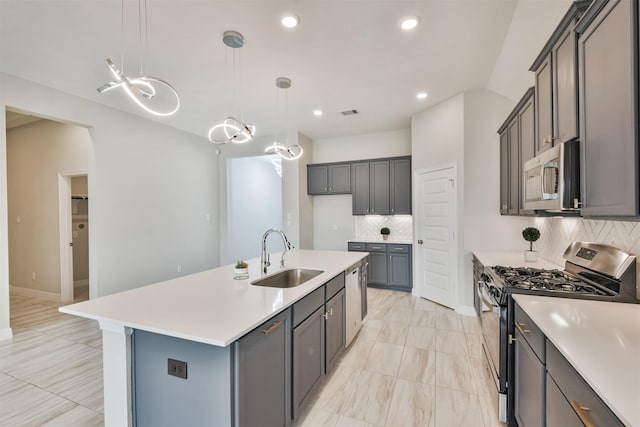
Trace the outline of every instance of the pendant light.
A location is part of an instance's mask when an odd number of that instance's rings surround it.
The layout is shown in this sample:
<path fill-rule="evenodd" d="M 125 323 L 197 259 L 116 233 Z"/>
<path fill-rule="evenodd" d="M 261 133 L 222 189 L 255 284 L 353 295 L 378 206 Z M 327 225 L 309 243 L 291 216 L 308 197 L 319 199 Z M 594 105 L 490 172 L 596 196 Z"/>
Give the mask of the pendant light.
<path fill-rule="evenodd" d="M 253 139 L 255 134 L 255 126 L 247 124 L 237 116 L 235 100 L 236 96 L 236 62 L 240 62 L 240 57 L 239 50 L 244 44 L 244 38 L 241 33 L 234 31 L 226 31 L 223 35 L 223 42 L 227 48 L 232 48 L 232 83 L 233 115 L 228 116 L 220 123 L 213 126 L 208 133 L 208 138 L 212 143 L 222 145 L 230 142 L 239 143 L 246 143 Z M 225 73 L 229 65 L 225 63 Z M 236 59 L 236 52 L 238 57 Z"/>
<path fill-rule="evenodd" d="M 140 63 L 140 77 L 127 77 L 124 73 L 124 0 L 121 0 L 121 34 L 122 48 L 121 55 L 121 68 L 117 67 L 110 57 L 106 59 L 108 67 L 115 78 L 97 89 L 100 94 L 119 87 L 140 107 L 151 114 L 159 116 L 170 116 L 176 113 L 180 106 L 180 98 L 175 89 L 166 81 L 156 77 L 148 76 L 148 63 L 145 65 L 145 55 L 147 51 L 148 40 L 147 0 L 142 8 L 142 0 L 138 0 L 138 20 Z M 144 13 L 144 38 L 143 35 L 143 11 Z"/>
<path fill-rule="evenodd" d="M 303 149 L 299 144 L 291 145 L 290 142 L 290 135 L 287 128 L 286 139 L 286 143 L 283 143 L 278 140 L 278 136 L 276 133 L 276 138 L 274 142 L 265 149 L 265 153 L 270 154 L 277 154 L 285 160 L 297 160 L 303 155 Z M 280 77 L 276 79 L 276 87 L 284 93 L 285 102 L 284 113 L 285 121 L 288 117 L 288 98 L 286 89 L 290 88 L 292 83 L 290 79 L 285 77 Z M 279 104 L 279 96 L 277 96 L 277 104 Z M 288 120 L 286 126 L 288 129 Z"/>

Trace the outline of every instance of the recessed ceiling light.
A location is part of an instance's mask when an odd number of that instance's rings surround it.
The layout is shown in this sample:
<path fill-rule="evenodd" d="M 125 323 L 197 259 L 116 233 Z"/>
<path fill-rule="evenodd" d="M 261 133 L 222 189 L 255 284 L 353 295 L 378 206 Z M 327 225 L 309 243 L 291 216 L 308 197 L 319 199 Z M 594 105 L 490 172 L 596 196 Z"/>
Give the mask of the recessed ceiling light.
<path fill-rule="evenodd" d="M 294 28 L 298 25 L 300 20 L 298 16 L 294 15 L 287 15 L 283 17 L 282 17 L 281 21 L 282 25 L 288 28 Z"/>
<path fill-rule="evenodd" d="M 313 111 L 314 116 L 317 116 L 318 117 L 323 115 L 323 111 L 319 109 L 317 109 Z"/>
<path fill-rule="evenodd" d="M 420 100 L 426 99 L 428 96 L 429 95 L 425 92 L 419 92 L 416 94 L 416 98 Z"/>
<path fill-rule="evenodd" d="M 418 24 L 420 20 L 416 17 L 407 17 L 402 20 L 401 24 L 401 28 L 404 30 L 411 30 L 415 28 Z"/>

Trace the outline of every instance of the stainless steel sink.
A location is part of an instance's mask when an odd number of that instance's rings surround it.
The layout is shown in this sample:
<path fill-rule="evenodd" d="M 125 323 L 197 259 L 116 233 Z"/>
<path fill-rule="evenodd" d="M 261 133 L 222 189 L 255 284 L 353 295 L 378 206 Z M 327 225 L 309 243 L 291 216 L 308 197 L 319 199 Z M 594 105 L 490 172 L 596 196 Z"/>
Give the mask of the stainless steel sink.
<path fill-rule="evenodd" d="M 290 288 L 298 286 L 323 273 L 321 270 L 299 269 L 288 269 L 252 282 L 251 285 L 280 288 Z"/>

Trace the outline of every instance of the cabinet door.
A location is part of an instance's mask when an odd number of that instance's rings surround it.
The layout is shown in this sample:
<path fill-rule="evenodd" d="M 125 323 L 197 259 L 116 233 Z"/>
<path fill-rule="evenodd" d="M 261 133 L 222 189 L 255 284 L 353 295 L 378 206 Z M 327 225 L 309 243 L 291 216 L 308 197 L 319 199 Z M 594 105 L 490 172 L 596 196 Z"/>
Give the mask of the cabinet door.
<path fill-rule="evenodd" d="M 291 410 L 291 335 L 290 310 L 286 310 L 235 342 L 235 380 L 236 384 L 235 393 L 235 418 L 237 426 L 285 426 L 290 418 Z"/>
<path fill-rule="evenodd" d="M 369 214 L 370 200 L 370 187 L 369 183 L 370 179 L 370 166 L 368 162 L 356 163 L 352 164 L 352 213 L 355 215 L 364 215 Z"/>
<path fill-rule="evenodd" d="M 514 334 L 516 338 L 515 345 L 515 406 L 514 410 L 516 419 L 519 427 L 525 427 L 544 426 L 545 367 L 538 358 L 526 342 L 517 329 Z"/>
<path fill-rule="evenodd" d="M 388 245 L 389 257 L 389 275 L 388 284 L 391 286 L 403 288 L 410 291 L 412 283 L 411 256 L 411 245 Z"/>
<path fill-rule="evenodd" d="M 531 214 L 534 212 L 523 210 L 523 199 L 524 195 L 523 186 L 523 164 L 534 157 L 535 149 L 535 125 L 534 102 L 533 96 L 522 108 L 518 115 L 519 125 L 520 130 L 519 134 L 520 144 L 520 158 L 518 174 L 520 180 L 518 190 L 519 190 L 518 203 L 520 215 Z"/>
<path fill-rule="evenodd" d="M 370 214 L 385 215 L 389 214 L 390 207 L 389 198 L 390 181 L 389 172 L 389 161 L 378 161 L 370 163 Z"/>
<path fill-rule="evenodd" d="M 346 194 L 351 193 L 351 165 L 349 164 L 328 165 L 329 185 L 329 193 L 336 194 Z"/>
<path fill-rule="evenodd" d="M 324 339 L 325 341 L 325 327 L 324 314 L 325 310 L 324 305 L 293 330 L 293 418 L 296 420 L 301 410 L 312 396 L 312 392 L 319 384 L 324 374 L 325 364 L 324 356 L 325 350 Z"/>
<path fill-rule="evenodd" d="M 508 130 L 505 130 L 500 136 L 500 214 L 508 214 L 509 192 L 509 135 Z"/>
<path fill-rule="evenodd" d="M 328 169 L 326 165 L 307 165 L 307 170 L 308 180 L 307 178 L 308 195 L 327 194 L 328 190 Z"/>
<path fill-rule="evenodd" d="M 582 143 L 582 172 L 583 216 L 633 216 L 638 214 L 638 182 L 637 173 L 638 161 L 636 124 L 638 117 L 636 103 L 637 76 L 634 64 L 636 60 L 635 29 L 632 6 L 638 3 L 625 0 L 609 1 L 579 37 L 580 100 L 580 131 Z"/>
<path fill-rule="evenodd" d="M 390 161 L 390 194 L 391 214 L 411 214 L 411 161 L 408 157 L 407 159 L 398 159 Z"/>
<path fill-rule="evenodd" d="M 577 61 L 577 43 L 575 33 L 571 25 L 561 37 L 552 51 L 554 93 L 553 102 L 553 114 L 554 118 L 553 123 L 554 130 L 553 135 L 555 137 L 554 144 L 565 142 L 578 136 L 577 115 L 577 71 L 576 67 Z"/>
<path fill-rule="evenodd" d="M 552 59 L 550 54 L 547 59 L 540 66 L 536 72 L 535 77 L 536 121 L 536 155 L 552 147 L 552 141 L 549 141 L 553 131 L 552 121 L 553 119 L 553 112 L 552 105 L 553 101 L 552 94 Z"/>
<path fill-rule="evenodd" d="M 509 188 L 508 209 L 508 213 L 512 215 L 518 215 L 520 202 L 520 179 L 519 172 L 521 168 L 520 162 L 519 143 L 519 132 L 518 121 L 516 117 L 508 126 L 509 142 Z"/>
<path fill-rule="evenodd" d="M 362 320 L 364 320 L 367 314 L 368 310 L 367 287 L 367 280 L 368 260 L 360 267 L 360 283 L 362 294 L 361 306 L 362 310 Z"/>
<path fill-rule="evenodd" d="M 556 426 L 569 427 L 583 427 L 582 423 L 577 415 L 550 375 L 546 374 L 546 425 L 550 427 Z"/>
<path fill-rule="evenodd" d="M 368 280 L 368 285 L 386 285 L 388 277 L 387 260 L 387 256 L 386 252 L 378 253 L 370 252 L 369 257 Z"/>
<path fill-rule="evenodd" d="M 345 291 L 343 289 L 326 303 L 325 311 L 326 325 L 326 368 L 325 372 L 330 373 L 337 361 L 345 346 L 345 339 L 346 333 L 345 326 Z"/>

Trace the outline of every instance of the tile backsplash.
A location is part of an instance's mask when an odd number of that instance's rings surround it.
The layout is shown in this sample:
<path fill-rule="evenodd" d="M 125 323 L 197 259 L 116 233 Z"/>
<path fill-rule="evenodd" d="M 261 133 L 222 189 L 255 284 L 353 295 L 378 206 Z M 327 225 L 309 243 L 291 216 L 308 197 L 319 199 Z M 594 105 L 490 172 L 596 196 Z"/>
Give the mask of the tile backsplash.
<path fill-rule="evenodd" d="M 376 216 L 371 215 L 367 216 L 355 216 L 355 238 L 368 239 L 375 239 L 380 238 L 380 229 L 387 226 L 391 232 L 390 237 L 395 239 L 412 240 L 413 236 L 413 226 L 412 217 L 407 215 L 387 216 Z"/>
<path fill-rule="evenodd" d="M 534 218 L 535 225 L 541 232 L 541 238 L 533 244 L 540 256 L 559 265 L 563 266 L 565 261 L 562 255 L 569 244 L 575 241 L 596 242 L 614 246 L 634 255 L 640 256 L 640 222 L 594 220 L 579 218 Z"/>

